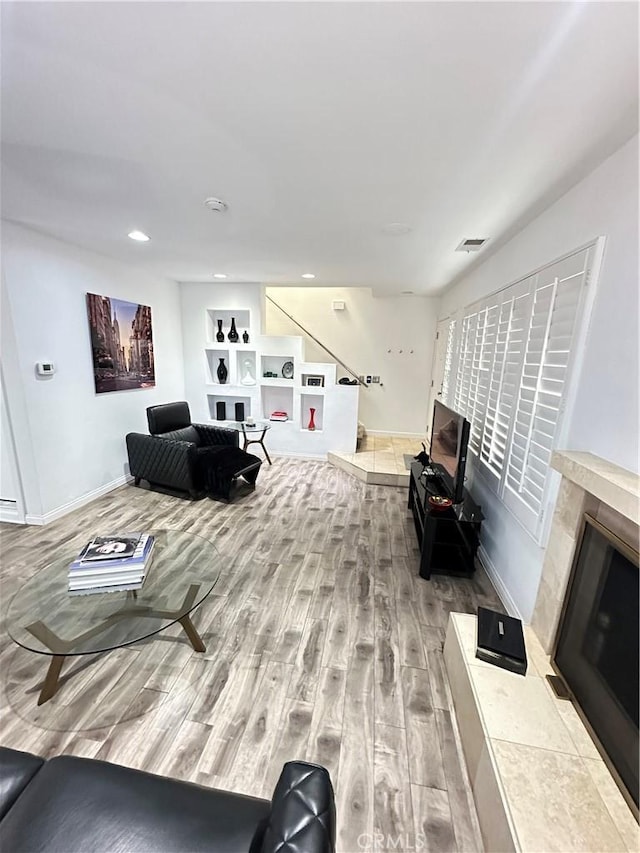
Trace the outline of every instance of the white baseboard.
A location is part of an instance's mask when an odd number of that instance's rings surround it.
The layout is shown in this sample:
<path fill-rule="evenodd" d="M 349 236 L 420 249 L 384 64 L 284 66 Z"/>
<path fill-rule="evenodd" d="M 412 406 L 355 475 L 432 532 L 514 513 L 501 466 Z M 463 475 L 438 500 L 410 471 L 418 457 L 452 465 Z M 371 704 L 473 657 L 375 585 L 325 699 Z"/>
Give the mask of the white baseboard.
<path fill-rule="evenodd" d="M 517 618 L 523 621 L 520 612 L 511 595 L 497 572 L 495 567 L 483 546 L 480 545 L 478 551 L 479 558 L 498 596 L 502 602 L 509 615 Z"/>
<path fill-rule="evenodd" d="M 119 487 L 129 482 L 133 482 L 133 478 L 127 475 L 123 475 L 114 480 L 63 505 L 43 515 L 26 515 L 25 523 L 35 525 L 44 525 L 50 523 L 80 507 L 85 505 Z"/>

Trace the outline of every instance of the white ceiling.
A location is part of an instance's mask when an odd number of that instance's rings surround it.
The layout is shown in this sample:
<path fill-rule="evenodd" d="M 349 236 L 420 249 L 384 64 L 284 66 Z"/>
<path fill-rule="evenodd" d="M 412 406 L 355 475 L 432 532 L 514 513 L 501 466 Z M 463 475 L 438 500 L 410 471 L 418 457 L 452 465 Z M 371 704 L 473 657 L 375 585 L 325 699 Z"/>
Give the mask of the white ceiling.
<path fill-rule="evenodd" d="M 482 259 L 637 131 L 638 63 L 638 6 L 634 3 L 347 3 L 2 3 L 3 139 L 3 217 L 177 280 L 210 280 L 213 272 L 227 273 L 230 280 L 302 285 L 301 273 L 315 272 L 317 285 L 371 285 L 377 293 L 435 293 Z M 453 252 L 465 237 L 491 237 L 489 245 L 477 256 Z M 202 203 L 211 194 L 229 203 L 227 214 L 212 214 Z M 403 237 L 382 233 L 383 224 L 407 222 L 413 230 Z M 135 227 L 150 234 L 152 241 L 137 245 L 125 236 Z"/>

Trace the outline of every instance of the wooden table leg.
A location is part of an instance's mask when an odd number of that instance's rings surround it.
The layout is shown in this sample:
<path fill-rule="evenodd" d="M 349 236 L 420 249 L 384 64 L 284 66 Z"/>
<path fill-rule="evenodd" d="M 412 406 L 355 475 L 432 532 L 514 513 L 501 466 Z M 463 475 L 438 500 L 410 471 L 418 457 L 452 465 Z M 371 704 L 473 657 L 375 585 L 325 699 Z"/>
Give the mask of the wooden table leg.
<path fill-rule="evenodd" d="M 262 438 L 259 442 L 264 452 L 267 461 L 268 461 L 269 465 L 272 465 L 272 462 L 270 458 L 267 450 L 264 444 L 264 434 Z"/>
<path fill-rule="evenodd" d="M 189 614 L 188 614 L 179 619 L 179 621 L 188 637 L 195 651 L 200 652 L 205 652 L 206 648 L 203 642 L 191 620 Z"/>
<path fill-rule="evenodd" d="M 65 655 L 53 655 L 43 686 L 36 704 L 41 705 L 53 697 L 57 690 L 59 676 L 65 659 Z"/>

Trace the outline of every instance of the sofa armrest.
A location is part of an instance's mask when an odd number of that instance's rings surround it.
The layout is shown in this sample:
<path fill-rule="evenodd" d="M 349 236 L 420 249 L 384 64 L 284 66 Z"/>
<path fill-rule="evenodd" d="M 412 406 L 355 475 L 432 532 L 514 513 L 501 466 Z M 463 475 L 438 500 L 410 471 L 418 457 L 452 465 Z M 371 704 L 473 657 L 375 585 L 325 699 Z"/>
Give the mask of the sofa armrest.
<path fill-rule="evenodd" d="M 194 477 L 196 470 L 197 446 L 191 443 L 136 433 L 128 433 L 126 439 L 130 472 L 133 477 L 147 480 L 150 482 L 178 489 L 191 490 L 199 488 L 200 484 L 195 482 Z"/>
<path fill-rule="evenodd" d="M 0 747 L 0 820 L 6 815 L 22 792 L 29 784 L 44 763 L 43 759 L 26 752 Z"/>
<path fill-rule="evenodd" d="M 239 435 L 237 430 L 203 424 L 193 424 L 201 439 L 204 446 L 230 446 L 239 447 Z"/>
<path fill-rule="evenodd" d="M 304 762 L 297 761 L 285 764 L 275 789 L 271 805 L 271 810 L 259 853 L 298 853 L 303 850 L 307 853 L 334 853 L 336 820 L 334 794 L 329 774 L 325 768 Z"/>

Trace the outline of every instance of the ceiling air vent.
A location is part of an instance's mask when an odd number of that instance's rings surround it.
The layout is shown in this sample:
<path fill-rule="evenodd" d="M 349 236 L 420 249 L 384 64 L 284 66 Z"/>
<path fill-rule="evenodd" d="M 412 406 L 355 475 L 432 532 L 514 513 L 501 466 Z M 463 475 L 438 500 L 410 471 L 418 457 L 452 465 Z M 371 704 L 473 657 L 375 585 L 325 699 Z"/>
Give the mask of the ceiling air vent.
<path fill-rule="evenodd" d="M 487 242 L 488 238 L 466 238 L 457 247 L 455 251 L 472 252 L 477 252 Z"/>

